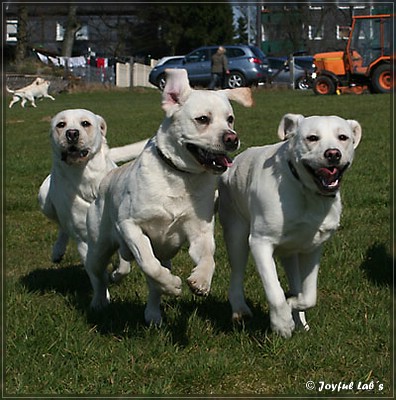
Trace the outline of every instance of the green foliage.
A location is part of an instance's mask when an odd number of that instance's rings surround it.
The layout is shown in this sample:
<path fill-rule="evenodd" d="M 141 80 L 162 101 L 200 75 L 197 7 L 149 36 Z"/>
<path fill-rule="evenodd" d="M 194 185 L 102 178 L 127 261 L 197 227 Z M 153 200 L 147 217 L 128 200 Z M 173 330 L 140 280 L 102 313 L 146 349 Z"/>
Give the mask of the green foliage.
<path fill-rule="evenodd" d="M 319 276 L 318 305 L 306 314 L 312 330 L 308 332 L 296 332 L 290 340 L 283 340 L 269 332 L 268 308 L 259 277 L 251 260 L 247 268 L 245 292 L 255 317 L 242 326 L 232 326 L 227 295 L 229 269 L 220 226 L 216 224 L 216 270 L 209 298 L 194 298 L 185 284 L 180 298 L 164 298 L 163 305 L 165 323 L 160 329 L 144 326 L 143 312 L 147 295 L 145 280 L 137 265 L 121 284 L 111 286 L 112 305 L 101 314 L 93 314 L 87 309 L 92 295 L 90 283 L 82 267 L 74 243 L 70 246 L 60 266 L 51 265 L 50 259 L 51 247 L 56 237 L 56 227 L 40 213 L 37 203 L 38 188 L 50 170 L 51 156 L 48 134 L 50 117 L 67 108 L 87 108 L 103 116 L 108 124 L 108 142 L 113 147 L 153 136 L 162 119 L 159 91 L 145 90 L 59 95 L 54 102 L 47 100 L 39 101 L 37 109 L 17 105 L 5 112 L 5 171 L 3 188 L 5 195 L 5 253 L 3 305 L 6 312 L 4 331 L 4 396 L 71 396 L 216 395 L 294 395 L 300 398 L 311 395 L 342 396 L 348 395 L 393 396 L 391 322 L 392 258 L 390 248 L 390 97 L 386 95 L 349 95 L 318 97 L 311 92 L 289 91 L 274 91 L 259 89 L 254 92 L 255 106 L 249 110 L 235 104 L 236 126 L 242 141 L 241 151 L 250 146 L 277 142 L 276 130 L 281 117 L 286 113 L 337 115 L 359 121 L 363 128 L 363 137 L 351 169 L 345 176 L 342 189 L 343 211 L 340 229 L 325 247 Z M 193 267 L 186 248 L 174 260 L 174 272 L 185 280 Z M 334 392 L 319 389 L 320 382 L 354 384 L 353 389 Z M 358 389 L 358 382 L 375 386 L 370 392 Z M 315 382 L 316 389 L 308 391 L 306 381 Z M 284 284 L 284 273 L 279 269 L 280 280 Z"/>
<path fill-rule="evenodd" d="M 167 4 L 145 5 L 139 8 L 138 16 L 140 23 L 134 31 L 133 40 L 136 44 L 136 48 L 141 52 L 149 51 L 155 57 L 173 54 L 185 54 L 200 46 L 206 45 L 231 43 L 234 35 L 233 28 L 233 15 L 231 6 L 227 4 L 212 4 L 206 3 L 199 6 L 195 4 L 182 3 L 178 4 Z"/>

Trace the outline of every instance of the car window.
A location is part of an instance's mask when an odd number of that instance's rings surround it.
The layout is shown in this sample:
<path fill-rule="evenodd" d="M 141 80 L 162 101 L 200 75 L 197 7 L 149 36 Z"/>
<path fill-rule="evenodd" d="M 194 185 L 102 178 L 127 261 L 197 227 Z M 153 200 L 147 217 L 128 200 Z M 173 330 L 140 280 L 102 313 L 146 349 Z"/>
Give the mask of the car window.
<path fill-rule="evenodd" d="M 256 57 L 262 60 L 266 60 L 266 56 L 262 51 L 262 50 L 257 47 L 252 46 L 251 48 L 250 46 L 251 51 L 253 52 Z"/>
<path fill-rule="evenodd" d="M 245 56 L 245 52 L 242 49 L 238 48 L 226 48 L 226 56 L 229 58 L 235 58 Z"/>
<path fill-rule="evenodd" d="M 191 53 L 187 56 L 186 57 L 186 62 L 189 63 L 198 62 L 209 61 L 208 52 L 206 49 L 200 49 L 202 50 L 193 51 L 195 52 Z"/>
<path fill-rule="evenodd" d="M 168 60 L 161 64 L 164 65 L 176 63 L 179 63 L 182 58 L 182 57 L 178 58 L 173 58 Z"/>

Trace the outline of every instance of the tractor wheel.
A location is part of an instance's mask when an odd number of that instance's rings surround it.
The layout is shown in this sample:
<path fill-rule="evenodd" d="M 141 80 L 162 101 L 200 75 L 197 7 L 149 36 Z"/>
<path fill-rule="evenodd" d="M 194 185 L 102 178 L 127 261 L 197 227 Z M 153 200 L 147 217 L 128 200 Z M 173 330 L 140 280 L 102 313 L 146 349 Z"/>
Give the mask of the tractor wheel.
<path fill-rule="evenodd" d="M 335 94 L 336 90 L 336 87 L 334 81 L 329 77 L 324 75 L 316 78 L 313 85 L 313 89 L 315 94 L 322 95 L 330 95 Z"/>
<path fill-rule="evenodd" d="M 389 64 L 382 64 L 375 69 L 372 75 L 371 84 L 373 92 L 378 93 L 390 93 L 391 89 L 392 83 L 390 68 Z"/>

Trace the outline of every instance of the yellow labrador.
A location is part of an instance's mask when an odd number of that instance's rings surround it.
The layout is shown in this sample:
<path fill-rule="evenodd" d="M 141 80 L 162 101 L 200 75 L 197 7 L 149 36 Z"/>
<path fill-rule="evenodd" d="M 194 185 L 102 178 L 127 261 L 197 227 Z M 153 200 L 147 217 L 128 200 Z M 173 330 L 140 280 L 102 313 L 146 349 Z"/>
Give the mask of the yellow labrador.
<path fill-rule="evenodd" d="M 9 105 L 9 109 L 16 103 L 21 100 L 21 105 L 23 108 L 28 100 L 33 107 L 37 107 L 35 103 L 35 99 L 40 98 L 50 98 L 51 100 L 55 100 L 55 98 L 48 94 L 50 83 L 49 81 L 42 78 L 38 77 L 29 85 L 25 87 L 16 90 L 12 90 L 7 87 L 6 88 L 8 92 L 13 94 L 13 98 Z"/>
<path fill-rule="evenodd" d="M 144 141 L 122 147 L 109 149 L 106 141 L 107 125 L 103 117 L 84 109 L 71 109 L 60 112 L 52 119 L 50 132 L 53 160 L 51 174 L 45 179 L 40 188 L 38 197 L 42 212 L 50 219 L 56 222 L 59 227 L 58 238 L 53 248 L 52 259 L 55 263 L 60 262 L 65 253 L 69 237 L 73 238 L 76 242 L 82 263 L 85 263 L 87 248 L 87 240 L 86 217 L 89 206 L 97 196 L 100 182 L 109 171 L 117 167 L 115 161 L 127 161 L 137 157 L 147 143 Z M 114 272 L 114 278 L 118 279 L 119 273 L 124 274 L 129 271 L 129 266 L 121 262 L 122 270 Z"/>
<path fill-rule="evenodd" d="M 356 121 L 343 119 L 336 116 L 315 116 L 306 118 L 302 115 L 286 114 L 280 123 L 278 136 L 285 141 L 272 145 L 250 148 L 237 157 L 232 167 L 221 177 L 219 211 L 232 270 L 229 297 L 234 319 L 238 320 L 246 316 L 251 316 L 251 312 L 245 301 L 243 287 L 244 272 L 250 248 L 263 284 L 269 305 L 272 330 L 284 337 L 290 337 L 297 323 L 307 329 L 304 310 L 315 306 L 317 293 L 317 278 L 322 245 L 338 228 L 341 212 L 341 201 L 339 189 L 343 174 L 351 166 L 355 149 L 361 140 L 361 125 Z M 274 259 L 275 255 L 280 257 L 288 277 L 290 293 L 286 297 L 279 282 Z"/>
<path fill-rule="evenodd" d="M 145 311 L 146 323 L 161 324 L 160 299 L 162 294 L 180 295 L 181 289 L 181 279 L 170 272 L 171 260 L 185 242 L 189 242 L 189 253 L 196 265 L 188 279 L 189 286 L 195 294 L 204 295 L 209 293 L 215 266 L 214 257 L 214 204 L 217 176 L 227 170 L 232 161 L 228 154 L 238 148 L 239 140 L 234 128 L 234 116 L 229 97 L 249 107 L 252 102 L 250 88 L 219 91 L 192 90 L 189 84 L 186 70 L 167 70 L 166 86 L 163 92 L 162 107 L 166 115 L 155 136 L 133 164 L 127 164 L 110 172 L 102 182 L 97 199 L 90 207 L 87 220 L 89 237 L 86 268 L 94 290 L 91 306 L 96 310 L 106 306 L 110 300 L 107 285 L 106 267 L 113 252 L 118 249 L 125 260 L 135 259 L 147 278 L 149 289 L 148 302 Z"/>

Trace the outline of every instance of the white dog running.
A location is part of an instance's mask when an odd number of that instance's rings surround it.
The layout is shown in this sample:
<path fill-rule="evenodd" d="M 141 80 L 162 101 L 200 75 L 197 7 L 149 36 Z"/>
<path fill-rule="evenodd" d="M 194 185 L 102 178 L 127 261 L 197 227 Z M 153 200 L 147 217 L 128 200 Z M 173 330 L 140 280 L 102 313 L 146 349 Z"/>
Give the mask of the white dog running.
<path fill-rule="evenodd" d="M 146 141 L 109 150 L 106 140 L 107 124 L 102 117 L 84 109 L 72 109 L 60 112 L 51 121 L 50 137 L 52 146 L 53 161 L 51 173 L 44 181 L 40 187 L 38 199 L 43 213 L 58 224 L 59 228 L 58 238 L 53 248 L 52 259 L 55 263 L 60 262 L 65 253 L 69 237 L 73 238 L 76 242 L 82 262 L 85 263 L 87 248 L 87 238 L 86 217 L 89 206 L 96 197 L 102 178 L 111 170 L 117 167 L 114 161 L 127 161 L 137 157 L 143 149 Z M 129 265 L 123 264 L 122 275 L 129 271 Z"/>
<path fill-rule="evenodd" d="M 149 289 L 148 303 L 145 310 L 146 323 L 161 324 L 160 300 L 161 294 L 179 295 L 181 291 L 181 279 L 170 272 L 171 260 L 186 241 L 190 244 L 189 253 L 196 265 L 187 281 L 194 294 L 205 295 L 209 292 L 214 268 L 214 203 L 217 175 L 223 173 L 231 164 L 232 160 L 228 157 L 227 152 L 236 150 L 240 144 L 234 129 L 234 115 L 228 97 L 250 106 L 252 102 L 250 88 L 216 91 L 191 90 L 185 70 L 167 70 L 167 82 L 163 94 L 162 106 L 166 116 L 156 135 L 133 164 L 127 164 L 110 172 L 101 184 L 98 198 L 90 207 L 87 220 L 89 235 L 86 269 L 94 290 L 91 306 L 97 310 L 109 304 L 110 298 L 107 288 L 106 266 L 113 252 L 118 248 L 123 258 L 127 260 L 135 259 L 147 278 Z"/>
<path fill-rule="evenodd" d="M 13 98 L 9 105 L 9 109 L 16 103 L 22 99 L 21 106 L 24 107 L 27 101 L 30 101 L 33 107 L 37 107 L 35 103 L 35 99 L 42 98 L 50 98 L 51 100 L 55 100 L 55 98 L 47 93 L 50 85 L 49 81 L 42 78 L 38 77 L 29 85 L 25 87 L 16 90 L 12 90 L 7 87 L 5 88 L 8 92 L 13 94 Z"/>
<path fill-rule="evenodd" d="M 288 114 L 283 117 L 278 130 L 279 137 L 285 141 L 272 145 L 248 149 L 236 158 L 233 166 L 221 178 L 219 212 L 232 270 L 229 294 L 234 319 L 238 320 L 246 316 L 251 316 L 251 312 L 245 301 L 243 287 L 244 272 L 250 246 L 269 304 L 272 330 L 284 337 L 290 337 L 296 325 L 303 325 L 307 331 L 304 310 L 316 305 L 317 289 L 317 278 L 322 245 L 332 235 L 339 225 L 341 210 L 340 185 L 343 174 L 352 163 L 354 152 L 361 138 L 361 127 L 357 121 L 344 119 L 334 116 L 316 116 L 305 118 L 301 115 Z M 280 257 L 288 278 L 290 292 L 287 300 L 279 282 L 273 255 Z"/>

